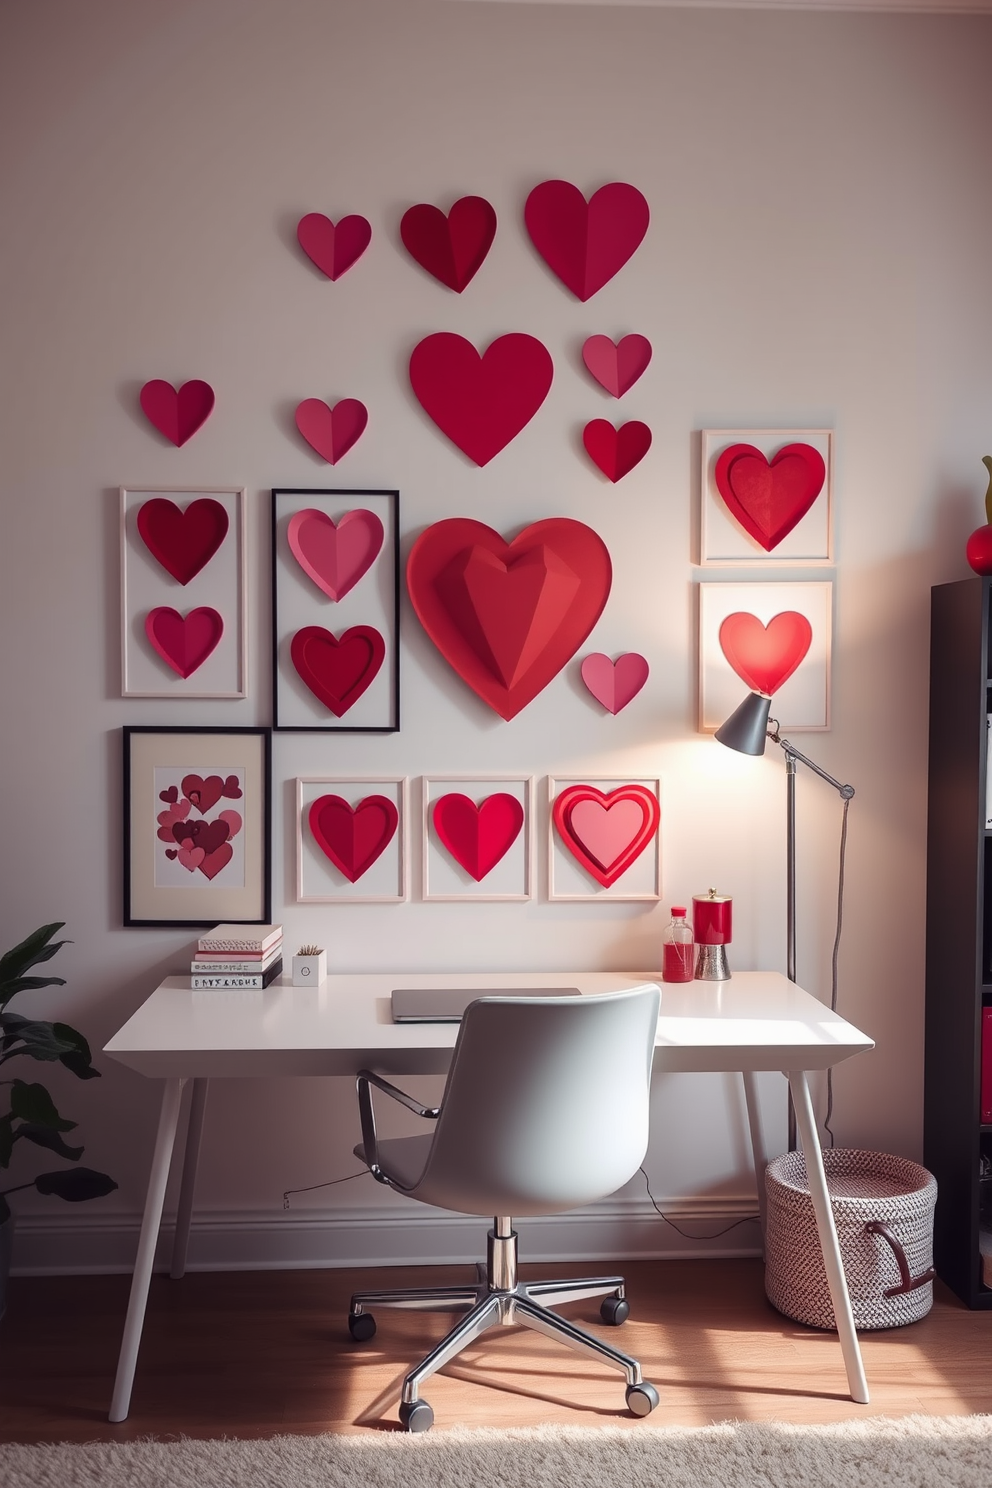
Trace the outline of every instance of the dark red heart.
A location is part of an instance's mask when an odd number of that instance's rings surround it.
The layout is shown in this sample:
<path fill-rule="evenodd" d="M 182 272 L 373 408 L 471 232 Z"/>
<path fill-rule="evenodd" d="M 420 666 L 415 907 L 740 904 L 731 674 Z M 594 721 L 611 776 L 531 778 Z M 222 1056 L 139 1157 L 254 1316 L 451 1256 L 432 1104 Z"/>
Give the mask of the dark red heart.
<path fill-rule="evenodd" d="M 447 217 L 438 207 L 428 204 L 418 204 L 408 209 L 402 218 L 400 230 L 403 243 L 416 262 L 439 281 L 457 293 L 461 293 L 481 266 L 493 242 L 497 225 L 496 213 L 488 201 L 475 195 L 456 200 Z"/>
<path fill-rule="evenodd" d="M 325 275 L 333 281 L 337 279 L 361 257 L 371 240 L 372 230 L 368 220 L 359 215 L 347 215 L 336 224 L 321 213 L 309 213 L 300 220 L 297 230 L 298 241 L 306 254 Z"/>
<path fill-rule="evenodd" d="M 520 800 L 508 793 L 496 793 L 487 797 L 478 805 L 464 794 L 450 793 L 442 796 L 433 804 L 432 820 L 439 839 L 455 859 L 477 882 L 481 882 L 504 856 L 518 836 L 524 821 L 524 810 Z"/>
<path fill-rule="evenodd" d="M 320 849 L 350 882 L 354 883 L 365 873 L 382 853 L 396 832 L 399 818 L 396 804 L 387 797 L 378 795 L 366 797 L 354 808 L 339 795 L 326 795 L 318 798 L 309 806 L 308 821 L 311 832 Z"/>
<path fill-rule="evenodd" d="M 205 853 L 210 854 L 227 841 L 230 834 L 228 822 L 219 819 L 209 822 L 201 820 L 181 822 L 173 825 L 173 837 L 181 844 L 188 839 L 196 846 L 204 849 Z"/>
<path fill-rule="evenodd" d="M 178 788 L 175 785 L 159 793 L 159 799 L 166 803 L 173 804 L 178 803 Z"/>
<path fill-rule="evenodd" d="M 471 519 L 453 518 L 432 525 L 416 540 L 407 565 L 407 585 L 414 608 L 430 639 L 461 678 L 504 719 L 511 719 L 553 679 L 587 637 L 605 606 L 613 578 L 610 557 L 604 543 L 592 529 L 569 518 L 552 518 L 530 525 L 508 544 L 497 531 Z"/>
<path fill-rule="evenodd" d="M 238 782 L 237 776 L 233 774 L 226 777 L 223 785 L 222 794 L 225 798 L 234 799 L 239 799 L 242 795 L 242 790 Z"/>
<path fill-rule="evenodd" d="M 220 547 L 228 531 L 229 517 L 224 505 L 212 498 L 198 498 L 181 510 L 171 499 L 156 497 L 142 504 L 138 511 L 136 521 L 139 534 L 152 555 L 171 576 L 184 586 L 203 569 Z"/>
<path fill-rule="evenodd" d="M 380 670 L 385 654 L 385 643 L 381 634 L 371 626 L 355 626 L 348 629 L 338 638 L 320 626 L 308 626 L 295 633 L 291 643 L 291 657 L 299 676 L 316 697 L 337 717 L 343 716 L 366 690 Z"/>
<path fill-rule="evenodd" d="M 635 187 L 619 181 L 602 186 L 587 202 L 577 187 L 565 181 L 550 180 L 532 189 L 525 206 L 525 222 L 532 241 L 546 263 L 579 300 L 585 302 L 617 273 L 638 247 L 647 230 L 650 216 L 647 201 Z"/>
<path fill-rule="evenodd" d="M 717 460 L 714 475 L 715 483 L 730 513 L 765 551 L 772 551 L 794 528 L 810 509 L 822 490 L 826 473 L 823 457 L 814 447 L 803 442 L 782 447 L 770 461 L 756 447 L 746 444 L 732 445 L 723 450 Z"/>
<path fill-rule="evenodd" d="M 195 607 L 184 616 L 170 606 L 160 606 L 150 611 L 145 619 L 144 626 L 148 641 L 155 651 L 178 676 L 186 680 L 207 660 L 221 640 L 224 629 L 223 619 L 216 610 L 208 606 Z"/>
<path fill-rule="evenodd" d="M 178 849 L 165 848 L 165 855 L 167 859 L 174 860 L 178 857 Z"/>
<path fill-rule="evenodd" d="M 583 432 L 583 442 L 590 457 L 611 482 L 617 482 L 639 463 L 650 447 L 652 440 L 651 432 L 647 425 L 639 421 L 630 421 L 617 428 L 606 419 L 596 419 L 587 424 Z"/>
<path fill-rule="evenodd" d="M 182 795 L 186 799 L 203 814 L 210 810 L 224 793 L 224 782 L 218 774 L 210 775 L 205 779 L 196 774 L 188 774 L 181 782 Z"/>
<path fill-rule="evenodd" d="M 495 339 L 481 357 L 471 342 L 452 332 L 439 332 L 422 340 L 411 355 L 409 371 L 412 388 L 424 409 L 445 435 L 478 465 L 484 466 L 523 429 L 544 402 L 553 378 L 553 362 L 546 348 L 535 337 L 513 332 Z"/>
<path fill-rule="evenodd" d="M 214 851 L 207 854 L 201 862 L 197 865 L 199 869 L 210 881 L 233 859 L 233 850 L 229 843 L 225 842 Z"/>
<path fill-rule="evenodd" d="M 145 383 L 140 392 L 140 404 L 146 416 L 156 429 L 177 446 L 181 446 L 199 430 L 212 411 L 215 401 L 214 391 L 206 382 L 194 379 L 185 383 L 178 390 L 171 384 L 159 378 Z"/>

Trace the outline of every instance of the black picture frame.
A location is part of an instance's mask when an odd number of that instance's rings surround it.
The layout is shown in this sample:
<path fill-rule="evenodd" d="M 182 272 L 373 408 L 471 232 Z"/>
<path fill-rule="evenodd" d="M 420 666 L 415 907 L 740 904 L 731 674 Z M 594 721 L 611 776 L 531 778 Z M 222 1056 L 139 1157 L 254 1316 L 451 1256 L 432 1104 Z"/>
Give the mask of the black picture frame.
<path fill-rule="evenodd" d="M 271 493 L 273 728 L 280 732 L 396 733 L 400 727 L 400 505 L 399 490 L 277 487 Z M 305 570 L 291 551 L 287 530 L 293 514 L 308 509 L 319 510 L 338 523 L 347 511 L 370 510 L 383 522 L 383 543 L 368 568 L 338 600 L 328 595 Z M 316 694 L 296 667 L 292 657 L 293 638 L 303 627 L 318 627 L 332 634 L 357 625 L 377 630 L 384 641 L 384 655 L 367 688 L 338 714 Z"/>
<path fill-rule="evenodd" d="M 141 725 L 122 728 L 123 840 L 123 924 L 135 928 L 203 928 L 219 923 L 268 924 L 271 918 L 272 768 L 271 730 L 266 727 L 172 726 Z M 217 843 L 217 830 L 206 847 L 195 845 L 204 827 L 214 827 L 226 811 L 227 836 Z M 191 835 L 184 840 L 176 828 L 188 821 Z M 213 856 L 212 870 L 202 866 Z M 194 794 L 189 781 L 199 780 Z M 232 828 L 233 815 L 241 822 Z"/>

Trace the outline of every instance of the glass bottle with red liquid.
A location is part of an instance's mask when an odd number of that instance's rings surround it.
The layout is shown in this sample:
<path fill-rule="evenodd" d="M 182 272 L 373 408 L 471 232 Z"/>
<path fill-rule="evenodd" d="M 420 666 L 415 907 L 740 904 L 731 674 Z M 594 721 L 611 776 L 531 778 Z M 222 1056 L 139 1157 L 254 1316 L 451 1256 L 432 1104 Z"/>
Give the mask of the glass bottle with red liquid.
<path fill-rule="evenodd" d="M 691 982 L 694 977 L 694 949 L 693 932 L 686 919 L 687 907 L 673 905 L 671 921 L 662 934 L 662 980 L 668 982 Z"/>

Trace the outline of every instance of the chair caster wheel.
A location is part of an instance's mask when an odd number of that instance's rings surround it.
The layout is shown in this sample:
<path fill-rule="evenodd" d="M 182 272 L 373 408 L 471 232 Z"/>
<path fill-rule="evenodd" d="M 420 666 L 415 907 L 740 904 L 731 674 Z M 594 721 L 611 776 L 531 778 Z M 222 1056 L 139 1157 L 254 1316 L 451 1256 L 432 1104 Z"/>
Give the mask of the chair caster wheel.
<path fill-rule="evenodd" d="M 419 1433 L 428 1431 L 434 1423 L 434 1412 L 427 1401 L 420 1399 L 410 1403 L 402 1402 L 399 1407 L 399 1418 L 401 1423 L 408 1432 Z"/>
<path fill-rule="evenodd" d="M 600 1308 L 600 1316 L 604 1324 L 618 1326 L 627 1320 L 630 1310 L 628 1301 L 624 1298 L 608 1297 L 602 1301 Z"/>
<path fill-rule="evenodd" d="M 627 1387 L 626 1393 L 626 1403 L 632 1414 L 639 1417 L 644 1417 L 650 1414 L 659 1404 L 659 1395 L 657 1390 L 649 1381 Z"/>
<path fill-rule="evenodd" d="M 376 1333 L 376 1323 L 374 1318 L 370 1313 L 363 1312 L 355 1314 L 349 1314 L 348 1323 L 349 1331 L 353 1340 L 357 1342 L 365 1342 L 371 1339 Z"/>

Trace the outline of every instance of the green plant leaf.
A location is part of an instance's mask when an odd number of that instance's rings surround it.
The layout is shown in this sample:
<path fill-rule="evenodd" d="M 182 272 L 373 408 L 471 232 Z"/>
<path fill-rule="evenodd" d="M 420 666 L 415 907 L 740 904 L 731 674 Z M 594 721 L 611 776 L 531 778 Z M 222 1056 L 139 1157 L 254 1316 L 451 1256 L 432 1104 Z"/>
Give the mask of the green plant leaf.
<path fill-rule="evenodd" d="M 14 1131 L 14 1141 L 23 1138 L 38 1146 L 45 1148 L 70 1161 L 78 1161 L 84 1150 L 83 1146 L 69 1147 L 58 1132 L 32 1123 L 24 1123 Z"/>
<path fill-rule="evenodd" d="M 90 1049 L 86 1038 L 79 1032 L 70 1026 L 57 1021 L 53 1026 L 56 1036 L 64 1042 L 71 1045 L 71 1051 L 59 1056 L 63 1065 L 80 1079 L 100 1078 L 100 1072 L 92 1066 Z"/>
<path fill-rule="evenodd" d="M 70 1170 L 62 1170 L 38 1175 L 34 1182 L 37 1191 L 44 1195 L 55 1195 L 68 1202 L 78 1202 L 107 1195 L 119 1186 L 106 1174 L 84 1167 Z"/>
<path fill-rule="evenodd" d="M 27 1019 L 11 1013 L 3 1013 L 0 1017 L 0 1028 L 3 1036 L 0 1063 L 19 1054 L 25 1054 L 36 1059 L 54 1061 L 74 1052 L 74 1044 L 57 1037 L 53 1023 Z"/>
<path fill-rule="evenodd" d="M 21 976 L 27 968 L 53 957 L 66 941 L 50 944 L 53 935 L 64 926 L 64 922 L 54 922 L 42 926 L 17 945 L 0 957 L 0 988 L 13 979 Z"/>
<path fill-rule="evenodd" d="M 10 1110 L 12 1115 L 22 1120 L 58 1131 L 68 1131 L 75 1127 L 77 1123 L 61 1118 L 47 1089 L 39 1083 L 27 1083 L 16 1078 L 12 1083 L 10 1095 Z"/>

